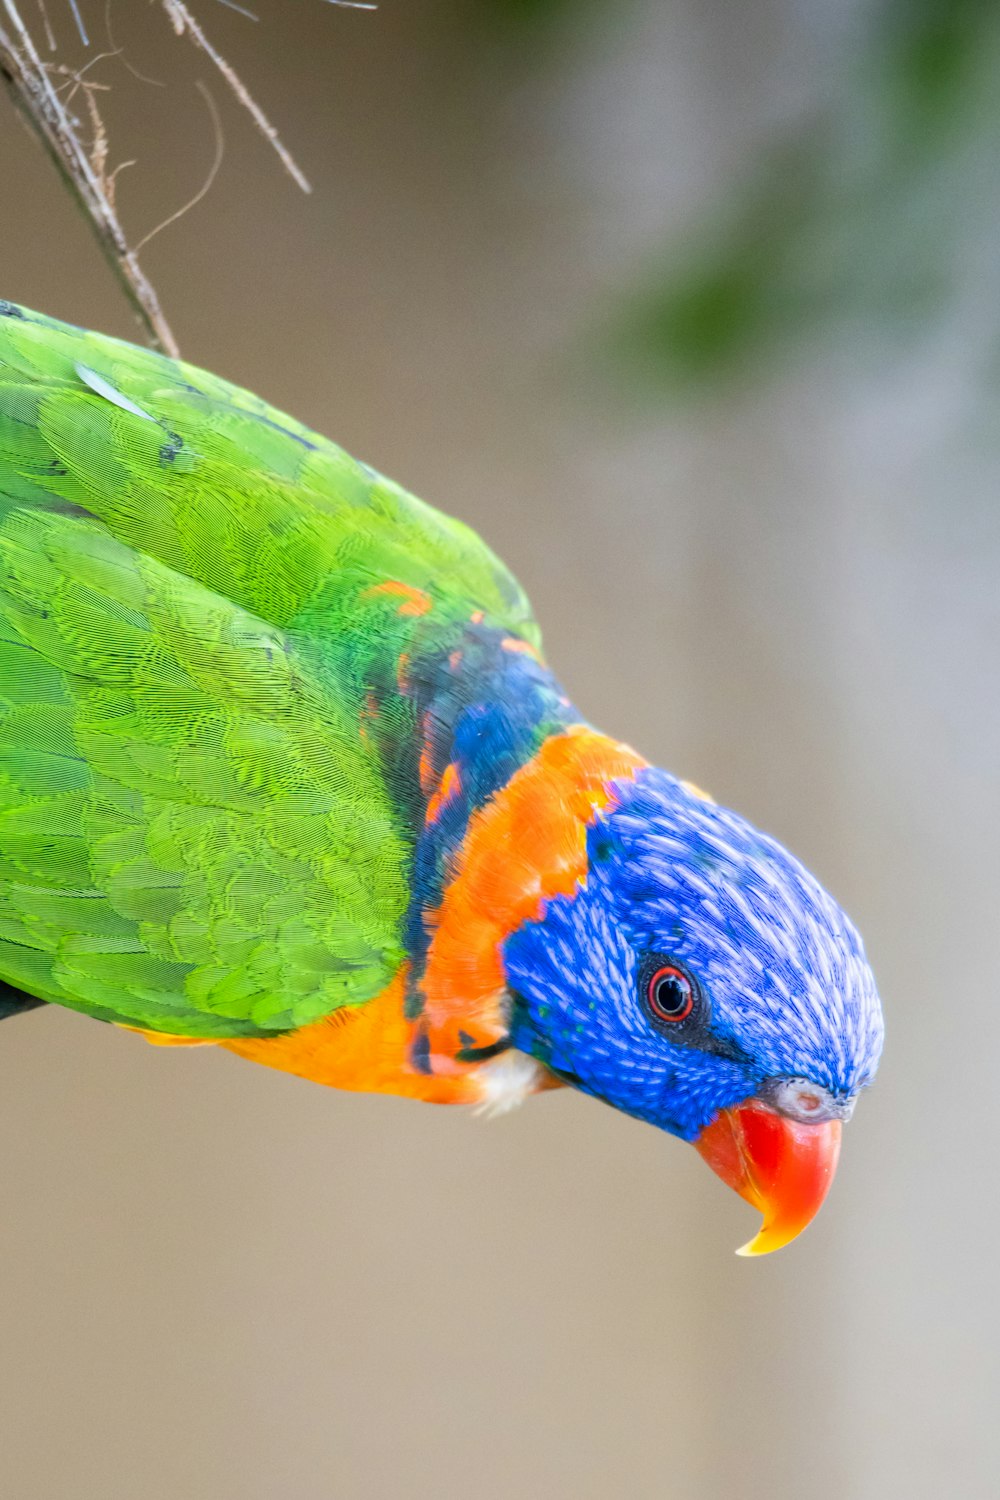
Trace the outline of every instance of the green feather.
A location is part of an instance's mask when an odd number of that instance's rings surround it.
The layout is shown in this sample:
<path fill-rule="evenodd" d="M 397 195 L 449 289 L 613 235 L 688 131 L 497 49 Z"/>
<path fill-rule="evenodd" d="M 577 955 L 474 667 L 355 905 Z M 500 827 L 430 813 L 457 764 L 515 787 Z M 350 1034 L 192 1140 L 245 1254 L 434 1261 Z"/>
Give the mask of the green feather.
<path fill-rule="evenodd" d="M 478 538 L 252 396 L 189 366 L 0 303 L 0 982 L 102 1018 L 192 1037 L 258 1036 L 310 1022 L 379 993 L 401 964 L 413 837 L 401 796 L 363 729 L 366 694 L 390 678 L 418 626 L 422 643 L 442 641 L 474 611 L 537 645 L 537 631 L 518 585 Z M 376 586 L 388 580 L 427 593 L 431 609 L 418 622 Z M 400 696 L 386 710 L 396 738 L 413 735 L 412 706 Z"/>

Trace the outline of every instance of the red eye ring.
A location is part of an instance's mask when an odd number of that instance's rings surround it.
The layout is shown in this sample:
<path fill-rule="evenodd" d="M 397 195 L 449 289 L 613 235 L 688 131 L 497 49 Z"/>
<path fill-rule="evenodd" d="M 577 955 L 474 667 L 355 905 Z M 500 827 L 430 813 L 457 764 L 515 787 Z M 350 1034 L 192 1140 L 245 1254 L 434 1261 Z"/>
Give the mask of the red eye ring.
<path fill-rule="evenodd" d="M 675 965 L 666 965 L 656 970 L 650 978 L 647 990 L 647 998 L 650 1010 L 657 1019 L 672 1024 L 684 1021 L 693 1011 L 695 996 L 692 982 L 684 971 Z"/>

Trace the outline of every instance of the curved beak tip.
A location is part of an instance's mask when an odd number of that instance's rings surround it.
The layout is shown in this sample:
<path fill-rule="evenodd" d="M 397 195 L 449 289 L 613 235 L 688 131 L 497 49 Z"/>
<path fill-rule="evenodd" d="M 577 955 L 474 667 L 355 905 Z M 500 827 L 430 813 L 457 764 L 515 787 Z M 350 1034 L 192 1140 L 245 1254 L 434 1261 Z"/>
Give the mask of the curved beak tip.
<path fill-rule="evenodd" d="M 803 1225 L 790 1234 L 783 1234 L 777 1232 L 765 1221 L 758 1233 L 749 1241 L 734 1252 L 737 1256 L 750 1258 L 762 1256 L 784 1247 L 807 1226 Z"/>
<path fill-rule="evenodd" d="M 808 1226 L 825 1200 L 835 1173 L 840 1148 L 841 1124 L 839 1118 L 805 1123 L 784 1116 L 766 1104 L 755 1100 L 722 1111 L 695 1142 L 696 1148 L 718 1176 L 763 1214 L 764 1221 L 757 1235 L 735 1252 L 742 1257 L 765 1255 L 790 1243 Z"/>

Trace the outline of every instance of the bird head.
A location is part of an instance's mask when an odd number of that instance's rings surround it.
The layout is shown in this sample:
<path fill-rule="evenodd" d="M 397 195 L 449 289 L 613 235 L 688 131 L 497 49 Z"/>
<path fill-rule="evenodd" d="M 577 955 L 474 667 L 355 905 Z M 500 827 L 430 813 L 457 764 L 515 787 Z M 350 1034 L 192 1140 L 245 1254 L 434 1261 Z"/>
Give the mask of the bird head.
<path fill-rule="evenodd" d="M 834 900 L 786 850 L 738 816 L 661 770 L 645 768 L 614 786 L 613 796 L 587 829 L 587 877 L 573 893 L 556 896 L 506 940 L 503 958 L 513 1009 L 510 1040 L 570 1084 L 692 1143 L 719 1175 L 764 1214 L 763 1228 L 742 1253 L 762 1254 L 789 1242 L 811 1221 L 826 1195 L 836 1166 L 842 1125 L 878 1066 L 883 1021 L 876 988 L 858 933 Z"/>

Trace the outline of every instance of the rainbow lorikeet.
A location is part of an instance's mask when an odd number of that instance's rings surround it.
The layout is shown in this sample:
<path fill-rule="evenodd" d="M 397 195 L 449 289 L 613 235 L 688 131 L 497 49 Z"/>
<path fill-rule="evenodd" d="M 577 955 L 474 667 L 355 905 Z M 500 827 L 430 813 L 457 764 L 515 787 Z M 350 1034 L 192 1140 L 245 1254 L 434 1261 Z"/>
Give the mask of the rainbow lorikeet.
<path fill-rule="evenodd" d="M 703 794 L 587 724 L 543 662 L 538 629 L 519 585 L 477 537 L 250 394 L 182 363 L 0 303 L 0 1014 L 54 1002 L 170 1043 L 204 1043 L 336 1087 L 502 1107 L 538 1090 L 567 1083 L 697 1145 L 712 1167 L 765 1215 L 753 1252 L 786 1244 L 819 1208 L 835 1168 L 842 1123 L 877 1066 L 883 1032 L 877 991 L 857 933 L 840 908 L 782 847 Z"/>

